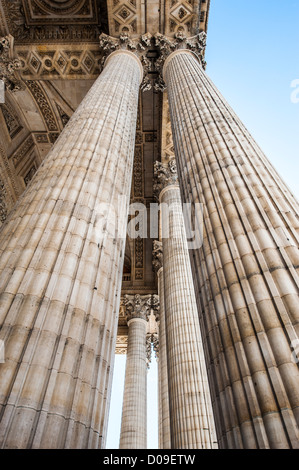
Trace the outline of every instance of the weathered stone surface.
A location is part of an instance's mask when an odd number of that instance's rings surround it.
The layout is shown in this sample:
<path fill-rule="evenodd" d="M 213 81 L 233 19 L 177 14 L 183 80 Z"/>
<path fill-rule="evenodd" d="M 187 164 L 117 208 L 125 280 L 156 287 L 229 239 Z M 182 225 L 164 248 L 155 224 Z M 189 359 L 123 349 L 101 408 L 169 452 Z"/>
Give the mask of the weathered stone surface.
<path fill-rule="evenodd" d="M 155 179 L 160 190 L 160 202 L 162 206 L 162 233 L 163 255 L 164 297 L 164 307 L 167 372 L 168 388 L 170 435 L 171 448 L 179 449 L 209 449 L 217 447 L 208 380 L 195 297 L 184 222 L 182 207 L 175 162 L 171 160 L 167 166 L 156 163 L 155 168 Z M 166 215 L 169 219 L 166 224 L 163 219 Z M 165 206 L 171 209 L 164 211 Z M 165 225 L 168 230 L 164 233 Z M 162 321 L 162 334 L 164 325 Z"/>
<path fill-rule="evenodd" d="M 204 204 L 203 246 L 191 254 L 200 321 L 203 334 L 219 443 L 223 448 L 299 448 L 298 428 L 299 380 L 298 366 L 293 359 L 291 346 L 298 337 L 299 314 L 298 307 L 299 267 L 298 242 L 298 204 L 243 125 L 212 83 L 191 51 L 177 50 L 166 59 L 163 74 L 167 85 L 180 183 L 185 201 L 200 202 Z"/>
<path fill-rule="evenodd" d="M 129 330 L 128 333 L 128 341 L 126 367 L 125 382 L 122 413 L 121 431 L 119 449 L 147 449 L 147 321 L 151 311 L 152 299 L 151 295 L 144 296 L 136 295 L 132 296 L 126 295 L 124 301 Z"/>
<path fill-rule="evenodd" d="M 108 218 L 107 203 L 118 208 L 118 197 L 123 196 L 127 203 L 119 215 L 125 228 L 127 218 L 133 162 L 138 97 L 142 73 L 141 65 L 137 57 L 127 52 L 118 51 L 110 56 L 103 71 L 69 122 L 1 231 L 0 281 L 1 293 L 0 321 L 2 325 L 1 336 L 6 346 L 6 361 L 1 365 L 0 400 L 4 408 L 0 428 L 1 446 L 7 448 L 78 448 L 83 447 L 96 448 L 105 445 L 100 438 L 106 434 L 107 408 L 111 380 L 110 365 L 114 353 L 120 296 L 120 287 L 124 253 L 125 233 L 115 236 Z"/>

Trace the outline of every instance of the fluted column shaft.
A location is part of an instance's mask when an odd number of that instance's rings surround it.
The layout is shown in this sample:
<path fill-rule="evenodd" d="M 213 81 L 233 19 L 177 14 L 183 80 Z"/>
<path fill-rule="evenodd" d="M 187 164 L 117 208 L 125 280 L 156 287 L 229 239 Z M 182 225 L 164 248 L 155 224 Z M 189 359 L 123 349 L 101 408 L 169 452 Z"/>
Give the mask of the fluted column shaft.
<path fill-rule="evenodd" d="M 164 282 L 163 267 L 157 272 L 158 282 L 158 292 L 160 303 L 160 312 L 159 335 L 159 374 L 160 376 L 159 385 L 161 389 L 161 417 L 160 421 L 161 431 L 161 449 L 171 449 L 170 432 L 169 400 L 168 391 L 168 384 L 167 361 L 166 333 L 165 328 L 165 318 L 164 295 Z"/>
<path fill-rule="evenodd" d="M 292 359 L 292 342 L 298 338 L 299 324 L 298 294 L 299 282 L 299 239 L 298 204 L 243 125 L 204 72 L 193 52 L 179 49 L 168 57 L 164 66 L 164 78 L 167 84 L 174 141 L 179 170 L 180 183 L 185 201 L 199 202 L 204 204 L 203 246 L 192 254 L 192 260 L 201 325 L 204 335 L 210 377 L 213 382 L 212 390 L 219 440 L 222 447 L 235 448 L 298 448 L 299 377 L 298 366 Z"/>
<path fill-rule="evenodd" d="M 180 191 L 178 184 L 165 185 L 160 194 L 160 201 L 162 208 L 162 232 L 163 254 L 164 294 L 166 341 L 167 353 L 169 405 L 171 442 L 171 448 L 178 449 L 205 449 L 217 447 L 211 407 L 210 397 L 199 323 L 194 290 L 181 202 Z"/>
<path fill-rule="evenodd" d="M 139 88 L 142 71 L 139 59 L 130 52 L 118 51 L 110 56 L 103 71 L 74 114 L 0 232 L 0 274 L 1 304 L 0 310 L 1 338 L 5 342 L 6 362 L 0 365 L 0 438 L 1 446 L 7 448 L 95 448 L 104 445 L 108 398 L 105 391 L 110 389 L 109 372 L 115 344 L 124 249 L 125 233 L 115 233 L 108 215 L 107 202 L 117 209 L 119 196 L 123 196 L 126 202 L 118 216 L 123 227 L 126 227 L 131 181 Z"/>
<path fill-rule="evenodd" d="M 138 312 L 134 311 L 128 318 L 128 340 L 126 364 L 125 381 L 123 401 L 120 440 L 119 449 L 147 449 L 147 349 L 146 345 L 147 323 L 147 315 L 143 312 Z"/>
<path fill-rule="evenodd" d="M 169 400 L 168 393 L 168 383 L 167 360 L 166 334 L 165 325 L 165 315 L 164 292 L 163 258 L 162 242 L 155 240 L 153 250 L 153 266 L 157 276 L 158 292 L 160 308 L 159 311 L 159 355 L 158 370 L 159 404 L 159 448 L 164 449 L 171 449 L 170 432 Z"/>

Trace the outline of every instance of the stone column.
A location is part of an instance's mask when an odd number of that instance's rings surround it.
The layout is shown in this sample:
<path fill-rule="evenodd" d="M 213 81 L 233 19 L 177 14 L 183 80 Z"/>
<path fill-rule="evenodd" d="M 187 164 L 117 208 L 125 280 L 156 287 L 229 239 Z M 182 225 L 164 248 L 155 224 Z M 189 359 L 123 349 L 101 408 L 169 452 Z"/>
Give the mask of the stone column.
<path fill-rule="evenodd" d="M 126 295 L 124 301 L 128 326 L 128 342 L 126 364 L 125 381 L 123 403 L 120 442 L 119 449 L 147 449 L 147 347 L 146 343 L 147 327 L 147 322 L 151 309 L 152 300 L 151 295 L 141 296 L 137 294 L 136 296 Z"/>
<path fill-rule="evenodd" d="M 175 43 L 157 37 L 157 43 L 161 42 L 164 60 L 164 79 L 167 86 L 175 149 L 178 163 L 180 182 L 184 201 L 202 203 L 204 207 L 203 243 L 201 248 L 193 251 L 192 260 L 200 319 L 208 360 L 209 376 L 213 378 L 212 393 L 220 445 L 224 448 L 299 448 L 298 426 L 299 420 L 299 376 L 298 365 L 293 357 L 293 348 L 298 340 L 299 322 L 298 296 L 299 280 L 299 234 L 298 203 L 238 118 L 203 70 L 202 62 L 206 36 L 202 34 L 193 39 L 177 38 Z"/>
<path fill-rule="evenodd" d="M 162 242 L 158 241 L 153 241 L 153 268 L 157 275 L 158 285 L 158 292 L 160 304 L 159 323 L 159 351 L 158 374 L 159 400 L 159 448 L 164 449 L 171 449 L 170 436 L 169 406 L 168 389 L 167 357 L 165 321 L 164 290 L 163 263 L 163 253 Z"/>
<path fill-rule="evenodd" d="M 211 406 L 209 389 L 195 297 L 190 263 L 179 187 L 177 179 L 175 160 L 171 160 L 167 166 L 156 161 L 155 168 L 155 190 L 159 195 L 159 199 L 162 206 L 162 232 L 163 254 L 164 296 L 168 386 L 171 442 L 171 448 L 178 449 L 207 449 L 217 447 Z"/>
<path fill-rule="evenodd" d="M 2 228 L 0 238 L 1 339 L 5 341 L 6 363 L 0 365 L 0 440 L 2 448 L 97 448 L 104 445 L 109 399 L 104 390 L 110 390 L 111 377 L 110 368 L 114 354 L 120 297 L 121 277 L 125 247 L 125 231 L 130 193 L 139 88 L 144 73 L 137 55 L 119 48 L 107 58 L 104 69 L 74 114 Z M 115 232 L 112 217 L 112 209 L 117 210 L 120 196 L 124 202 L 118 214 L 119 230 Z"/>

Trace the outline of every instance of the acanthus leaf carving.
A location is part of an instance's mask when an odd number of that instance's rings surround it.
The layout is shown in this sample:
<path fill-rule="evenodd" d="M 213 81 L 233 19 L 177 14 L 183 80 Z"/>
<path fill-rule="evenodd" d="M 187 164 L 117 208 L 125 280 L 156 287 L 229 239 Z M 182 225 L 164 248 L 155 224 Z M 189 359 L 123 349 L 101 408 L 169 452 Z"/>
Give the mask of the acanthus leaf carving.
<path fill-rule="evenodd" d="M 125 295 L 123 301 L 125 308 L 125 315 L 128 322 L 133 319 L 142 319 L 147 321 L 151 312 L 152 300 L 152 295 L 144 295 L 136 294 L 134 295 Z"/>
<path fill-rule="evenodd" d="M 117 50 L 127 50 L 134 53 L 140 60 L 143 67 L 144 73 L 143 81 L 140 86 L 142 91 L 146 91 L 151 89 L 151 81 L 149 77 L 149 73 L 152 65 L 150 60 L 145 56 L 152 42 L 152 35 L 148 33 L 136 38 L 131 38 L 128 33 L 122 31 L 120 35 L 116 38 L 103 33 L 100 35 L 99 40 L 100 47 L 103 53 L 101 64 L 102 68 L 106 60 L 109 55 L 113 52 Z"/>
<path fill-rule="evenodd" d="M 162 242 L 157 240 L 154 240 L 153 243 L 152 258 L 153 256 L 152 263 L 153 269 L 156 273 L 162 268 L 163 264 L 163 253 Z"/>
<path fill-rule="evenodd" d="M 20 68 L 21 64 L 18 59 L 14 59 L 12 54 L 14 38 L 11 35 L 3 37 L 0 37 L 0 78 L 4 83 L 7 89 L 13 92 L 24 89 L 24 85 L 22 83 L 15 75 L 15 71 Z"/>
<path fill-rule="evenodd" d="M 186 49 L 192 51 L 197 57 L 204 70 L 206 67 L 206 61 L 204 60 L 207 34 L 203 31 L 196 35 L 188 38 L 186 36 L 182 31 L 177 31 L 174 36 L 174 38 L 169 38 L 160 33 L 156 33 L 154 38 L 156 47 L 158 47 L 160 54 L 159 58 L 155 61 L 155 68 L 159 75 L 155 82 L 154 87 L 155 91 L 163 91 L 167 88 L 163 78 L 162 72 L 165 61 L 170 54 L 175 51 L 181 49 Z"/>
<path fill-rule="evenodd" d="M 156 161 L 154 165 L 154 183 L 153 188 L 155 197 L 159 200 L 160 193 L 164 188 L 170 185 L 178 185 L 178 176 L 177 172 L 176 161 L 174 157 L 173 159 L 169 160 L 168 164 L 166 164 Z"/>

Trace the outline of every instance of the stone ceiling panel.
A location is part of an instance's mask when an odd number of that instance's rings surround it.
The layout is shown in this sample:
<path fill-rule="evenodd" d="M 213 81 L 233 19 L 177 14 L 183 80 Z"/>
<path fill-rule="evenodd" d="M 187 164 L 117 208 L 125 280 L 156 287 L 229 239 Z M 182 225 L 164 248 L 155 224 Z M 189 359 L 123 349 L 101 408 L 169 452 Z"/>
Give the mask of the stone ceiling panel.
<path fill-rule="evenodd" d="M 108 33 L 108 21 L 106 0 L 0 0 L 1 7 L 0 14 L 1 18 L 0 25 L 1 29 L 5 28 L 2 34 L 8 34 L 8 31 L 14 38 L 16 44 L 56 43 L 71 42 L 82 42 L 87 43 L 94 42 L 98 42 L 99 33 Z"/>
<path fill-rule="evenodd" d="M 47 23 L 52 24 L 78 23 L 97 24 L 98 22 L 98 12 L 96 0 L 58 0 L 54 1 L 48 0 L 22 0 L 27 25 L 43 25 Z"/>

